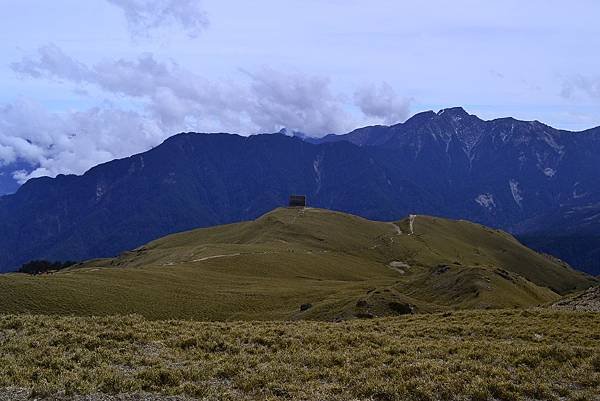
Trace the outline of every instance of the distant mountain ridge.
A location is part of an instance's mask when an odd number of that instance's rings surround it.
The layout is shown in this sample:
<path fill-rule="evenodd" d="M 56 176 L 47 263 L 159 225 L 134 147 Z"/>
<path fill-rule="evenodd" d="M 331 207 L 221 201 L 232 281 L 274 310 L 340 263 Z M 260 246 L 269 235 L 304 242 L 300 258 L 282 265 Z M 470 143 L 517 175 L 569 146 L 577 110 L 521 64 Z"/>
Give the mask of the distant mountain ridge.
<path fill-rule="evenodd" d="M 389 127 L 383 126 L 364 127 L 345 135 L 329 135 L 321 141 L 326 142 L 348 141 L 362 147 L 385 147 L 396 148 L 405 152 L 412 148 L 416 158 L 423 147 L 431 152 L 427 157 L 432 160 L 448 160 L 438 169 L 443 172 L 457 172 L 473 177 L 472 171 L 490 171 L 490 183 L 480 182 L 474 186 L 493 188 L 476 196 L 475 202 L 493 214 L 501 207 L 506 208 L 506 198 L 503 206 L 499 206 L 497 190 L 502 188 L 502 181 L 508 181 L 512 198 L 519 208 L 535 208 L 520 214 L 525 219 L 514 224 L 480 215 L 471 218 L 511 230 L 535 249 L 556 255 L 595 274 L 600 274 L 600 194 L 598 190 L 600 183 L 600 160 L 598 156 L 600 137 L 600 127 L 578 132 L 558 130 L 536 121 L 527 122 L 506 118 L 484 121 L 460 108 L 443 109 L 437 113 L 430 111 L 417 114 L 405 123 Z M 465 184 L 464 179 L 448 177 L 445 182 L 459 182 Z M 525 190 L 534 196 L 534 200 L 528 195 L 524 195 Z M 461 163 L 469 169 L 460 168 Z"/>
<path fill-rule="evenodd" d="M 7 270 L 33 258 L 60 259 L 82 259 L 113 255 L 172 232 L 251 219 L 285 203 L 290 192 L 307 194 L 310 205 L 343 211 L 378 220 L 394 220 L 412 213 L 427 214 L 466 219 L 524 235 L 535 232 L 537 237 L 556 237 L 545 225 L 547 220 L 539 217 L 570 208 L 584 208 L 597 202 L 596 194 L 600 194 L 600 128 L 577 132 L 558 130 L 536 121 L 528 122 L 507 118 L 485 121 L 459 108 L 449 108 L 436 113 L 431 111 L 417 114 L 402 124 L 361 128 L 348 134 L 317 139 L 289 133 L 244 137 L 226 134 L 178 134 L 150 151 L 94 167 L 82 176 L 63 176 L 30 180 L 14 194 L 0 198 L 0 269 Z M 576 267 L 598 274 L 595 267 L 577 263 Z M 578 253 L 594 252 L 589 247 Z"/>

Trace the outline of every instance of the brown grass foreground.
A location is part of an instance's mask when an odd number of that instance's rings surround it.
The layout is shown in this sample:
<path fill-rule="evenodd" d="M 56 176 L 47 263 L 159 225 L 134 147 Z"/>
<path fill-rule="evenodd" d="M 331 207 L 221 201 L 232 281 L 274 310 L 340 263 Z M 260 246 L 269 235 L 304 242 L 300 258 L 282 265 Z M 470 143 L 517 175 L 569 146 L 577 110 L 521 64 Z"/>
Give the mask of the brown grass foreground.
<path fill-rule="evenodd" d="M 41 398 L 53 395 L 159 393 L 164 395 L 177 394 L 206 399 L 377 400 L 598 400 L 600 392 L 600 313 L 535 310 L 472 311 L 331 323 L 317 322 L 228 322 L 152 321 L 136 316 L 99 318 L 35 316 L 0 316 L 0 388 L 25 388 L 31 390 L 31 396 Z"/>

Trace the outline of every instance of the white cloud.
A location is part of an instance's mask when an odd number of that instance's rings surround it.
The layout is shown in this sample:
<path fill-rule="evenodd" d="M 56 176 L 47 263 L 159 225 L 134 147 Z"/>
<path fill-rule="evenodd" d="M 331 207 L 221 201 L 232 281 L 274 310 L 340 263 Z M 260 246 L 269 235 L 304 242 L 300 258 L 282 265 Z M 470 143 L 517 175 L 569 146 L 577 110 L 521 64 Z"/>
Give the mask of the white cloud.
<path fill-rule="evenodd" d="M 125 157 L 148 149 L 157 144 L 166 137 L 165 132 L 153 121 L 135 112 L 128 112 L 108 107 L 91 109 L 84 111 L 57 113 L 49 112 L 37 103 L 21 99 L 13 104 L 0 108 L 0 164 L 8 164 L 20 159 L 33 167 L 31 171 L 18 170 L 12 174 L 21 183 L 32 177 L 72 173 L 81 174 L 94 165 L 116 158 Z"/>
<path fill-rule="evenodd" d="M 251 120 L 263 130 L 274 131 L 285 127 L 312 135 L 318 135 L 339 132 L 351 127 L 350 116 L 344 111 L 345 103 L 344 96 L 334 94 L 331 89 L 329 79 L 317 76 L 308 76 L 297 73 L 283 73 L 269 68 L 265 68 L 259 71 L 247 74 L 251 79 L 250 87 L 252 99 L 250 113 Z"/>
<path fill-rule="evenodd" d="M 7 165 L 16 161 L 17 157 L 17 153 L 16 153 L 14 148 L 11 146 L 0 144 L 0 166 L 2 166 Z"/>
<path fill-rule="evenodd" d="M 567 79 L 563 82 L 563 86 L 561 94 L 564 98 L 571 98 L 574 94 L 578 92 L 582 92 L 593 98 L 600 98 L 600 76 L 592 77 L 593 76 L 574 75 Z"/>
<path fill-rule="evenodd" d="M 14 71 L 23 76 L 29 76 L 37 78 L 47 77 L 52 78 L 66 78 L 71 81 L 79 83 L 89 80 L 89 76 L 90 72 L 85 65 L 75 60 L 64 53 L 60 48 L 53 44 L 49 44 L 38 48 L 37 58 L 26 56 L 21 61 L 11 63 L 10 66 Z"/>
<path fill-rule="evenodd" d="M 409 115 L 410 109 L 410 99 L 399 97 L 391 86 L 384 82 L 379 87 L 375 85 L 366 86 L 356 91 L 354 95 L 355 103 L 366 116 L 375 118 L 387 124 L 393 124 L 404 121 Z"/>
<path fill-rule="evenodd" d="M 344 109 L 347 105 L 345 97 L 332 92 L 329 80 L 325 77 L 309 76 L 297 73 L 285 73 L 267 68 L 252 72 L 244 72 L 245 81 L 237 83 L 215 83 L 184 69 L 172 61 L 158 61 L 149 53 L 143 54 L 132 60 L 103 61 L 90 67 L 69 57 L 54 45 L 40 47 L 38 57 L 25 57 L 20 61 L 12 64 L 12 69 L 21 74 L 37 78 L 45 76 L 78 84 L 93 85 L 111 94 L 123 95 L 143 102 L 147 111 L 167 129 L 206 129 L 251 132 L 274 131 L 286 127 L 315 135 L 337 132 L 351 128 L 351 121 Z M 57 60 L 62 60 L 68 67 L 63 67 Z"/>
<path fill-rule="evenodd" d="M 201 7 L 200 0 L 106 0 L 110 3 L 122 10 L 127 21 L 130 32 L 135 37 L 146 37 L 172 27 L 178 28 L 184 31 L 188 36 L 192 38 L 196 37 L 207 27 L 209 22 L 206 14 Z"/>

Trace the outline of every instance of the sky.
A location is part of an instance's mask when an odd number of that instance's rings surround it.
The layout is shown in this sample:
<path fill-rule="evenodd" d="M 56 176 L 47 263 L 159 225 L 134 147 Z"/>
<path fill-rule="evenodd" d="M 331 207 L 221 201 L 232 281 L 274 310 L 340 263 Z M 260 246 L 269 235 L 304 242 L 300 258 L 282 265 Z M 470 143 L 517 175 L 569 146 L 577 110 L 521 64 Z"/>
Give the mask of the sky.
<path fill-rule="evenodd" d="M 237 133 L 243 135 L 276 131 L 285 127 L 315 136 L 346 132 L 364 125 L 398 123 L 421 111 L 460 106 L 484 119 L 510 116 L 526 120 L 538 120 L 561 129 L 580 130 L 600 125 L 600 1 L 509 0 L 448 1 L 324 0 L 2 0 L 0 19 L 0 174 L 22 183 L 32 177 L 83 172 L 97 164 L 150 149 L 168 137 L 182 131 Z"/>

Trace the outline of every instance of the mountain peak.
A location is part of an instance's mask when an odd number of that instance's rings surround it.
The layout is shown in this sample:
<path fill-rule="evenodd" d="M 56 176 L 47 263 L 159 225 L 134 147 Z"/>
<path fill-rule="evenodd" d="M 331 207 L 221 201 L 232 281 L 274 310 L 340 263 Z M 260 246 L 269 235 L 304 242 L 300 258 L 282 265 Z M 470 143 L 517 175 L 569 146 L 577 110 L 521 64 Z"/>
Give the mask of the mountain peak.
<path fill-rule="evenodd" d="M 416 124 L 422 124 L 435 118 L 436 114 L 433 110 L 429 110 L 427 111 L 426 111 L 415 114 L 403 123 L 404 126 L 410 126 Z"/>
<path fill-rule="evenodd" d="M 294 130 L 289 129 L 284 127 L 279 131 L 277 133 L 285 136 L 292 137 L 296 137 L 301 139 L 305 139 L 310 137 L 310 136 L 302 132 Z"/>
<path fill-rule="evenodd" d="M 278 131 L 278 135 L 279 134 L 287 136 L 294 136 L 294 131 L 290 130 L 289 129 L 284 127 Z"/>
<path fill-rule="evenodd" d="M 460 107 L 453 107 L 449 108 L 442 109 L 436 114 L 439 116 L 443 115 L 458 116 L 463 117 L 470 116 L 470 114 L 465 111 L 464 108 Z"/>

